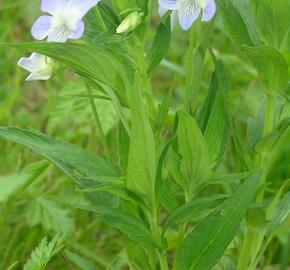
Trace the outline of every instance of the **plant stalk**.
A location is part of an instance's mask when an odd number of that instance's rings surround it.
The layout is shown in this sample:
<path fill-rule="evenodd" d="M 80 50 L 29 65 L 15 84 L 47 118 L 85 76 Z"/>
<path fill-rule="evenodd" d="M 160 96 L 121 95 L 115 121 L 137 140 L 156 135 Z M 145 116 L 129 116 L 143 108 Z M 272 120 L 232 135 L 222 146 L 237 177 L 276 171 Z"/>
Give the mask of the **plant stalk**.
<path fill-rule="evenodd" d="M 248 226 L 247 228 L 247 232 L 244 239 L 241 250 L 239 258 L 237 270 L 241 270 L 248 269 L 249 263 L 253 264 L 252 263 L 255 259 L 263 241 L 264 234 L 257 232 L 252 228 Z M 274 95 L 267 93 L 266 100 L 266 112 L 264 126 L 263 135 L 264 139 L 273 129 L 275 121 L 275 104 L 276 104 Z M 268 171 L 267 164 L 267 156 L 265 159 L 265 154 L 262 153 L 262 158 L 261 158 L 259 166 L 263 173 L 261 177 L 260 186 L 266 183 Z M 259 204 L 262 204 L 264 200 L 264 190 L 261 190 L 257 196 L 255 201 Z"/>
<path fill-rule="evenodd" d="M 86 82 L 86 87 L 88 92 L 89 98 L 90 103 L 94 117 L 97 129 L 98 129 L 100 139 L 104 148 L 105 153 L 106 157 L 110 160 L 112 160 L 111 154 L 110 153 L 108 144 L 104 133 L 100 119 L 95 103 L 90 86 Z"/>
<path fill-rule="evenodd" d="M 266 114 L 265 118 L 264 131 L 263 133 L 264 137 L 269 134 L 272 130 L 274 125 L 275 119 L 275 104 L 276 104 L 274 95 L 267 93 L 266 106 Z"/>
<path fill-rule="evenodd" d="M 193 71 L 194 51 L 194 43 L 195 31 L 194 27 L 191 27 L 189 39 L 189 45 L 187 59 L 186 77 L 185 90 L 184 110 L 190 113 L 191 107 L 191 92 L 193 81 Z"/>
<path fill-rule="evenodd" d="M 148 107 L 149 117 L 151 120 L 155 119 L 155 103 L 152 89 L 150 80 L 148 76 L 147 67 L 147 66 L 144 55 L 144 49 L 142 44 L 138 44 L 137 47 L 138 47 L 137 52 L 137 58 L 139 66 L 140 74 L 142 81 L 145 99 Z"/>

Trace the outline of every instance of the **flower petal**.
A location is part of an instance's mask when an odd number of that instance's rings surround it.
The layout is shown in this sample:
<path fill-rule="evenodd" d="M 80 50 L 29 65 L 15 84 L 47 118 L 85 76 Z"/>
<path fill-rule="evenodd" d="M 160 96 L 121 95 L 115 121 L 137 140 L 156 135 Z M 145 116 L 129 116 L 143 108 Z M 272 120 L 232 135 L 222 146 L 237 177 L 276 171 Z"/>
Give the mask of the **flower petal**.
<path fill-rule="evenodd" d="M 40 16 L 35 22 L 32 27 L 31 31 L 32 37 L 38 40 L 42 40 L 47 37 L 51 28 L 52 22 L 52 17 L 50 16 Z"/>
<path fill-rule="evenodd" d="M 63 7 L 67 2 L 66 0 L 41 0 L 41 10 L 50 14 L 53 15 L 54 12 L 59 8 Z"/>
<path fill-rule="evenodd" d="M 97 5 L 100 0 L 70 0 L 69 4 L 73 9 L 77 10 L 79 17 L 79 19 L 82 19 L 90 9 Z"/>
<path fill-rule="evenodd" d="M 36 53 L 32 53 L 30 57 L 28 58 L 24 58 L 24 57 L 19 60 L 17 64 L 24 69 L 32 73 L 44 68 L 46 65 L 46 56 Z"/>
<path fill-rule="evenodd" d="M 26 70 L 30 72 L 33 72 L 34 71 L 34 67 L 33 64 L 29 58 L 22 57 L 18 62 L 17 65 Z"/>
<path fill-rule="evenodd" d="M 48 80 L 50 79 L 52 74 L 51 71 L 40 71 L 42 72 L 32 73 L 26 78 L 26 81 L 30 81 L 43 80 Z"/>
<path fill-rule="evenodd" d="M 168 10 L 164 8 L 161 6 L 159 6 L 158 12 L 160 17 L 162 17 L 164 14 L 165 16 L 165 14 Z"/>
<path fill-rule="evenodd" d="M 202 21 L 206 21 L 206 22 L 211 20 L 213 17 L 216 11 L 216 5 L 214 0 L 209 0 L 208 4 L 206 6 L 203 10 L 203 12 Z"/>
<path fill-rule="evenodd" d="M 201 8 L 197 7 L 197 6 L 194 1 L 190 0 L 187 0 L 182 2 L 178 10 L 178 16 L 179 22 L 183 30 L 188 30 L 196 19 L 197 19 L 200 14 L 201 10 Z"/>
<path fill-rule="evenodd" d="M 171 15 L 171 29 L 174 29 L 178 23 L 178 11 L 176 10 L 174 10 Z"/>
<path fill-rule="evenodd" d="M 67 41 L 69 37 L 72 33 L 73 32 L 69 29 L 68 29 L 66 25 L 58 25 L 51 29 L 51 30 L 48 35 L 47 41 L 50 42 L 58 42 L 63 43 Z"/>
<path fill-rule="evenodd" d="M 81 19 L 79 22 L 78 20 L 76 31 L 72 33 L 69 37 L 69 39 L 77 39 L 81 38 L 84 32 L 85 25 L 83 21 Z"/>
<path fill-rule="evenodd" d="M 163 9 L 172 10 L 176 9 L 177 7 L 177 1 L 179 0 L 158 0 L 159 4 L 159 6 L 163 8 Z"/>

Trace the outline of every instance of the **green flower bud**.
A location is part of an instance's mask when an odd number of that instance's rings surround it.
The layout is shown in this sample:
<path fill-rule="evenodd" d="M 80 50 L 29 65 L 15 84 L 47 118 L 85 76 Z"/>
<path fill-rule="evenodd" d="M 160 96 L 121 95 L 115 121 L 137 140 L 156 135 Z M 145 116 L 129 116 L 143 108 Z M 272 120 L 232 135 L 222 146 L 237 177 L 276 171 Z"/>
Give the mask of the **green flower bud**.
<path fill-rule="evenodd" d="M 135 29 L 142 21 L 143 19 L 143 12 L 133 11 L 135 12 L 131 12 L 122 22 L 118 27 L 116 31 L 118 34 L 131 31 Z"/>

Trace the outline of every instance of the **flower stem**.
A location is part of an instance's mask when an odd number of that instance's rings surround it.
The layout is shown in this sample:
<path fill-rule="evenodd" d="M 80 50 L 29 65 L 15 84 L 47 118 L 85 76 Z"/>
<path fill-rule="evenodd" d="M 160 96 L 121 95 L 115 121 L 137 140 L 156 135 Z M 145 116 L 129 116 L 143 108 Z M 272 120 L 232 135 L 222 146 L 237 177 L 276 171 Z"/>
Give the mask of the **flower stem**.
<path fill-rule="evenodd" d="M 188 112 L 190 112 L 191 104 L 191 92 L 193 81 L 193 71 L 194 51 L 194 44 L 195 30 L 193 26 L 190 31 L 189 44 L 189 48 L 188 50 L 187 61 L 186 78 L 185 91 L 184 110 Z"/>
<path fill-rule="evenodd" d="M 112 160 L 107 141 L 104 133 L 100 119 L 96 107 L 92 93 L 90 86 L 86 82 L 86 87 L 88 92 L 89 98 L 90 103 L 95 120 L 97 128 L 99 133 L 100 139 L 104 148 L 105 153 L 108 159 Z"/>

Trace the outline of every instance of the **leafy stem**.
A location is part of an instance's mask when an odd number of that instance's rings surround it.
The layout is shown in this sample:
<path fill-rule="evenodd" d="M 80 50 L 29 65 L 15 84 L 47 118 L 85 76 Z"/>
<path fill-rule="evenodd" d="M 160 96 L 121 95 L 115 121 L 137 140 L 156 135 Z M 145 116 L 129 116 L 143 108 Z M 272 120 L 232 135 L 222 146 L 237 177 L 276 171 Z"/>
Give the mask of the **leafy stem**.
<path fill-rule="evenodd" d="M 191 92 L 193 80 L 193 70 L 194 50 L 194 45 L 195 29 L 193 26 L 190 31 L 189 45 L 188 52 L 187 60 L 186 77 L 185 94 L 184 107 L 185 111 L 190 112 L 191 104 Z"/>
<path fill-rule="evenodd" d="M 238 270 L 247 269 L 249 264 L 255 259 L 258 251 L 262 243 L 261 237 L 265 236 L 262 232 L 258 233 L 254 231 L 255 230 L 248 225 L 246 234 L 242 245 L 238 263 Z M 263 134 L 264 138 L 273 130 L 275 119 L 275 98 L 273 94 L 267 92 L 266 99 L 266 112 L 264 126 Z M 260 185 L 264 185 L 266 183 L 268 171 L 268 162 L 267 153 L 262 153 L 262 154 L 259 166 L 263 173 L 261 177 Z M 264 191 L 263 189 L 257 194 L 256 201 L 258 204 L 262 204 L 264 199 Z"/>
<path fill-rule="evenodd" d="M 144 89 L 144 93 L 145 99 L 147 103 L 149 113 L 149 117 L 151 120 L 156 118 L 155 117 L 155 103 L 152 89 L 149 77 L 148 76 L 147 70 L 147 66 L 144 55 L 144 48 L 142 43 L 141 45 L 139 40 L 137 46 L 137 52 L 136 54 L 140 72 L 141 77 Z"/>
<path fill-rule="evenodd" d="M 105 153 L 108 159 L 112 160 L 111 154 L 110 153 L 109 148 L 105 135 L 100 119 L 95 103 L 92 93 L 91 89 L 87 82 L 86 83 L 86 87 L 88 92 L 90 104 L 91 106 L 95 121 L 99 134 L 100 139 L 104 148 Z"/>
<path fill-rule="evenodd" d="M 264 131 L 263 133 L 264 137 L 272 131 L 275 119 L 275 98 L 273 94 L 269 93 L 267 93 L 266 100 L 267 104 L 266 105 L 266 114 L 264 127 Z"/>

